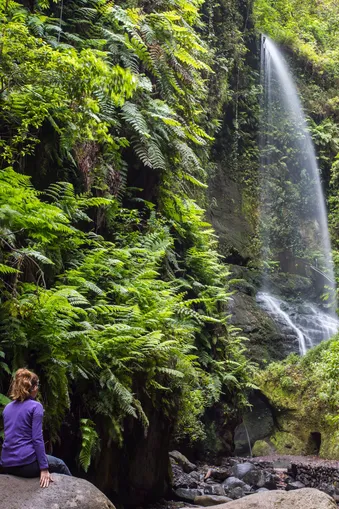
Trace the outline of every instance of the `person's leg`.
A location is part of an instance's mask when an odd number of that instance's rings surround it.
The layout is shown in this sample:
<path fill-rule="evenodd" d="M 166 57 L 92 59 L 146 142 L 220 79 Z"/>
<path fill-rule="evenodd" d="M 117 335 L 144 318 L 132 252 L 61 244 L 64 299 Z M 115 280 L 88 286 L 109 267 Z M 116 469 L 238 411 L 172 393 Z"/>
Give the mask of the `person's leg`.
<path fill-rule="evenodd" d="M 37 461 L 27 465 L 12 467 L 8 467 L 4 468 L 5 473 L 16 476 L 28 478 L 40 477 L 40 469 L 39 465 Z"/>
<path fill-rule="evenodd" d="M 53 456 L 47 455 L 47 457 L 49 465 L 49 469 L 50 473 L 58 473 L 70 476 L 72 475 L 65 463 L 60 459 Z"/>

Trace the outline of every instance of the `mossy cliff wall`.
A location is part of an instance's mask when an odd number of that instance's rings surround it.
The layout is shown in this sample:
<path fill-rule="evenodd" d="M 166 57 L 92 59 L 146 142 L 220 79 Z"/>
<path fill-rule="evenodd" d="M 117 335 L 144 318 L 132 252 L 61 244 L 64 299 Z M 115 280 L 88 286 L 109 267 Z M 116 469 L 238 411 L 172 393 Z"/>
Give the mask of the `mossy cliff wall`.
<path fill-rule="evenodd" d="M 213 32 L 211 38 L 215 47 L 216 73 L 211 89 L 211 108 L 217 112 L 221 122 L 212 153 L 212 163 L 209 175 L 208 204 L 207 210 L 208 216 L 219 236 L 221 253 L 225 256 L 227 262 L 239 265 L 246 265 L 257 258 L 259 251 L 255 240 L 258 215 L 258 136 L 260 79 L 259 75 L 260 61 L 259 35 L 255 32 L 252 21 L 252 1 L 223 0 L 217 4 L 206 3 L 206 17 L 213 22 Z"/>
<path fill-rule="evenodd" d="M 275 410 L 276 424 L 275 429 L 270 439 L 277 452 L 283 454 L 318 454 L 322 457 L 332 459 L 339 459 L 338 403 L 339 399 L 339 340 L 337 336 L 332 340 L 326 341 L 308 352 L 302 359 L 294 355 L 279 363 L 272 363 L 266 370 L 259 373 L 257 381 L 259 387 Z"/>

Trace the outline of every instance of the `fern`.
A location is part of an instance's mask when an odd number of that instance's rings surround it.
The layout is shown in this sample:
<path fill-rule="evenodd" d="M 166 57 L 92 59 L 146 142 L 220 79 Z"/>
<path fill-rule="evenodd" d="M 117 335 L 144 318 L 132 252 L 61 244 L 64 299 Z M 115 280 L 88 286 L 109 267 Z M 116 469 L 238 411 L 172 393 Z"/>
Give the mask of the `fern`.
<path fill-rule="evenodd" d="M 16 274 L 20 272 L 19 270 L 12 267 L 4 264 L 0 264 L 0 274 L 3 274 L 7 275 L 12 274 Z"/>
<path fill-rule="evenodd" d="M 91 462 L 92 457 L 95 455 L 98 449 L 99 438 L 98 434 L 95 429 L 95 425 L 90 419 L 86 419 L 82 418 L 80 421 L 80 428 L 82 439 L 81 448 L 79 456 L 80 466 L 87 472 Z"/>

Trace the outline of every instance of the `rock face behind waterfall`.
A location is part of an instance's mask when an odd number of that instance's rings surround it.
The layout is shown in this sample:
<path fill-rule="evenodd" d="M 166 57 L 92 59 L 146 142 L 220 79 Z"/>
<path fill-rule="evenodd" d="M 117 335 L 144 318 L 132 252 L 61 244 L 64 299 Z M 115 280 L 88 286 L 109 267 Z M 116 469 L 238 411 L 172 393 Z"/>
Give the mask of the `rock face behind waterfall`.
<path fill-rule="evenodd" d="M 86 480 L 53 473 L 52 477 L 54 481 L 46 490 L 39 487 L 39 479 L 26 479 L 8 475 L 0 475 L 0 486 L 1 500 L 0 505 L 1 509 L 115 509 L 115 507 L 102 492 Z"/>
<path fill-rule="evenodd" d="M 306 488 L 291 492 L 275 491 L 263 492 L 247 496 L 241 499 L 223 504 L 217 506 L 221 509 L 336 509 L 336 502 L 328 495 L 315 489 L 309 488 Z"/>

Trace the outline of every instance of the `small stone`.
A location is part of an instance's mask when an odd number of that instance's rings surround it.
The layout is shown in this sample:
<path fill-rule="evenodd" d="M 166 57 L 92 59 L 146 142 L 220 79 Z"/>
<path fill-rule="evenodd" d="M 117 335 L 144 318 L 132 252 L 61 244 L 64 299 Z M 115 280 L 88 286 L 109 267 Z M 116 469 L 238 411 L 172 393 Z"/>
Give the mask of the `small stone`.
<path fill-rule="evenodd" d="M 241 479 L 247 474 L 251 471 L 256 468 L 252 463 L 246 462 L 244 463 L 235 465 L 232 469 L 232 473 L 236 478 Z"/>
<path fill-rule="evenodd" d="M 268 474 L 268 476 L 266 478 L 263 488 L 265 488 L 269 490 L 273 490 L 277 489 L 277 485 L 281 482 L 281 480 L 279 476 L 275 474 Z"/>
<path fill-rule="evenodd" d="M 228 458 L 228 462 L 230 466 L 234 466 L 239 464 L 239 460 L 237 460 L 233 458 Z"/>
<path fill-rule="evenodd" d="M 175 490 L 174 491 L 175 496 L 181 500 L 182 500 L 190 502 L 194 502 L 195 498 L 203 494 L 201 490 L 195 489 L 177 488 L 179 489 Z"/>
<path fill-rule="evenodd" d="M 229 490 L 227 494 L 230 498 L 234 500 L 242 498 L 245 494 L 245 491 L 243 487 L 237 486 L 239 487 L 234 487 L 233 489 Z"/>
<path fill-rule="evenodd" d="M 245 474 L 242 478 L 243 481 L 252 486 L 255 486 L 259 488 L 264 487 L 266 479 L 265 473 L 260 469 L 256 467 L 254 467 L 254 468 L 246 473 Z"/>
<path fill-rule="evenodd" d="M 225 496 L 225 491 L 222 485 L 218 484 L 216 484 L 212 486 L 212 494 L 214 495 Z"/>
<path fill-rule="evenodd" d="M 203 496 L 198 496 L 194 499 L 194 503 L 198 505 L 206 507 L 220 504 L 225 503 L 232 501 L 232 499 L 228 497 L 223 496 L 209 495 L 201 495 Z"/>
<path fill-rule="evenodd" d="M 221 483 L 222 482 L 227 478 L 232 475 L 231 469 L 211 469 L 209 478 L 210 477 L 216 481 Z"/>
<path fill-rule="evenodd" d="M 190 476 L 190 477 L 199 482 L 201 478 L 201 476 L 197 471 L 193 471 L 189 474 Z"/>
<path fill-rule="evenodd" d="M 228 478 L 223 482 L 223 486 L 226 491 L 237 487 L 241 487 L 245 486 L 245 482 L 233 476 L 232 476 Z"/>
<path fill-rule="evenodd" d="M 286 491 L 295 490 L 303 488 L 305 488 L 305 486 L 302 482 L 298 481 L 294 481 L 294 482 L 287 484 L 286 489 Z"/>

